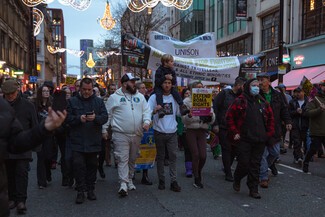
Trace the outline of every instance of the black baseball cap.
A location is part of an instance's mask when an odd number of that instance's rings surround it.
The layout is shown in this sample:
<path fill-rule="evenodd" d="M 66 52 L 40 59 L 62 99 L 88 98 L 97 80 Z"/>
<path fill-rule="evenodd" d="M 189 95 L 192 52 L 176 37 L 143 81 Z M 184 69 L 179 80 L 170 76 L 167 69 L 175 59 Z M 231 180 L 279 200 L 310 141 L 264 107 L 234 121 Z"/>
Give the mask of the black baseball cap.
<path fill-rule="evenodd" d="M 136 81 L 141 79 L 134 77 L 131 73 L 127 73 L 123 75 L 121 79 L 121 83 L 123 83 L 129 81 Z"/>

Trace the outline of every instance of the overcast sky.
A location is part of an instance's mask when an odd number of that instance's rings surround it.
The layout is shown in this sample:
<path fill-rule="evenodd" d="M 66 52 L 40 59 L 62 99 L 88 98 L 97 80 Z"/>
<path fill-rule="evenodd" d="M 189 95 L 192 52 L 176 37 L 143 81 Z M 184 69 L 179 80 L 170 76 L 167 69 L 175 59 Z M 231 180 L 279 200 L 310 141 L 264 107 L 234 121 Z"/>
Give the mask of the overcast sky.
<path fill-rule="evenodd" d="M 79 11 L 74 9 L 70 6 L 61 5 L 57 0 L 47 6 L 50 8 L 59 8 L 63 10 L 65 30 L 67 48 L 76 50 L 80 50 L 80 39 L 94 39 L 94 46 L 98 45 L 98 42 L 101 38 L 103 42 L 103 36 L 107 31 L 102 28 L 97 22 L 97 18 L 102 17 L 105 10 L 106 0 L 92 0 L 90 7 L 85 11 Z M 80 69 L 72 66 L 80 66 L 80 58 L 67 53 L 67 74 L 80 74 Z M 110 0 L 111 9 L 114 9 L 114 2 L 120 1 L 122 0 Z M 114 14 L 111 15 L 114 17 Z"/>

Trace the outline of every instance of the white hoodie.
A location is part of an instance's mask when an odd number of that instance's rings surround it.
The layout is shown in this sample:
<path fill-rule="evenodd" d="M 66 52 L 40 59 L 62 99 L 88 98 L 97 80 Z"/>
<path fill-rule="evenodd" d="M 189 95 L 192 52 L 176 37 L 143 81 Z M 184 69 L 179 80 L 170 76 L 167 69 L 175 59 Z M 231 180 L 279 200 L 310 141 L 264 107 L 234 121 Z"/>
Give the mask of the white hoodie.
<path fill-rule="evenodd" d="M 107 132 L 107 127 L 111 126 L 113 132 L 118 132 L 123 133 L 129 135 L 134 135 L 143 136 L 143 130 L 142 128 L 144 123 L 150 125 L 151 121 L 151 117 L 152 111 L 148 105 L 146 100 L 142 94 L 137 91 L 137 93 L 133 95 L 127 93 L 123 93 L 122 88 L 119 88 L 116 92 L 109 97 L 106 103 L 106 107 L 108 114 L 108 121 L 102 128 L 102 133 Z"/>

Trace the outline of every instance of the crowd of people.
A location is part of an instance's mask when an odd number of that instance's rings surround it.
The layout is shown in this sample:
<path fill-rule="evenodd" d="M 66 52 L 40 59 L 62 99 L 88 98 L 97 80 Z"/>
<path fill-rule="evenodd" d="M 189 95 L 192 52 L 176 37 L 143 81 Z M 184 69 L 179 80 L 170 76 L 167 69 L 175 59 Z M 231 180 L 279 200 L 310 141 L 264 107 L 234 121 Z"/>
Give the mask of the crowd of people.
<path fill-rule="evenodd" d="M 29 101 L 31 89 L 22 94 L 19 82 L 14 79 L 8 79 L 0 86 L 5 98 L 0 100 L 1 113 L 10 113 L 12 118 L 0 116 L 0 129 L 1 159 L 4 163 L 6 172 L 6 182 L 1 179 L 0 188 L 8 182 L 8 193 L 1 191 L 1 216 L 8 216 L 8 209 L 16 208 L 19 214 L 26 213 L 29 164 L 32 159 L 32 151 L 37 151 L 37 182 L 40 189 L 44 189 L 51 180 L 51 169 L 55 168 L 56 162 L 61 163 L 62 186 L 75 186 L 77 193 L 75 203 L 82 204 L 86 199 L 96 200 L 95 186 L 98 173 L 101 178 L 106 178 L 103 166 L 112 166 L 112 161 L 117 169 L 119 184 L 118 194 L 122 197 L 127 196 L 129 191 L 135 191 L 136 187 L 133 182 L 135 171 L 135 162 L 138 155 L 143 132 L 153 128 L 157 154 L 156 163 L 159 190 L 166 189 L 165 165 L 169 167 L 170 190 L 180 193 L 181 187 L 177 181 L 176 163 L 178 146 L 183 147 L 185 156 L 185 175 L 193 179 L 193 187 L 200 189 L 204 188 L 204 166 L 206 161 L 207 133 L 209 131 L 216 135 L 221 146 L 223 169 L 226 181 L 233 182 L 234 191 L 239 192 L 241 188 L 241 181 L 246 175 L 250 198 L 261 198 L 258 187 L 268 188 L 270 176 L 268 168 L 275 177 L 278 173 L 275 163 L 279 157 L 285 139 L 291 138 L 289 144 L 293 149 L 293 162 L 300 165 L 305 173 L 309 172 L 309 163 L 317 151 L 319 157 L 323 157 L 322 151 L 325 140 L 325 80 L 316 85 L 316 95 L 307 99 L 301 86 L 294 89 L 292 98 L 286 95 L 285 86 L 280 84 L 275 90 L 271 85 L 270 76 L 266 73 L 259 73 L 255 79 L 236 78 L 232 87 L 223 89 L 220 93 L 214 91 L 213 102 L 209 115 L 197 116 L 192 113 L 192 103 L 191 92 L 193 88 L 203 88 L 202 82 L 194 82 L 182 91 L 181 96 L 176 89 L 176 76 L 173 66 L 174 61 L 172 55 L 164 55 L 161 60 L 161 66 L 157 69 L 154 92 L 150 95 L 146 90 L 146 86 L 130 73 L 123 74 L 119 88 L 114 84 L 110 84 L 105 92 L 90 77 L 75 81 L 74 91 L 67 85 L 62 86 L 60 91 L 65 92 L 67 106 L 65 110 L 56 112 L 52 110 L 54 89 L 50 83 L 45 82 L 37 91 L 36 97 Z M 148 170 L 143 170 L 141 183 L 147 185 L 153 184 L 149 177 Z M 8 129 L 12 125 L 4 123 L 17 120 L 22 123 L 12 131 Z M 28 131 L 28 137 L 34 139 L 22 142 L 19 136 Z M 231 170 L 235 157 L 238 161 L 234 174 Z M 0 175 L 3 179 L 5 173 L 2 168 Z M 58 160 L 58 150 L 61 158 Z"/>

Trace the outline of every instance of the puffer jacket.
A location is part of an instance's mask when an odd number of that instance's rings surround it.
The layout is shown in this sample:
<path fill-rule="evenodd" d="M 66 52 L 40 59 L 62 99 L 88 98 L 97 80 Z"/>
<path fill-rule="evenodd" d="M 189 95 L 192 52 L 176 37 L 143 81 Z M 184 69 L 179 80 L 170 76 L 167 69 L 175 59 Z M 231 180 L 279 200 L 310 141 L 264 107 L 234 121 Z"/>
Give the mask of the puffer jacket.
<path fill-rule="evenodd" d="M 50 134 L 45 128 L 43 123 L 34 127 L 28 131 L 24 131 L 22 126 L 16 117 L 14 111 L 10 105 L 2 98 L 0 98 L 0 217 L 7 217 L 10 213 L 8 207 L 7 183 L 7 179 L 5 169 L 4 158 L 7 151 L 14 153 L 21 153 L 30 150 L 35 147 L 41 144 L 43 139 Z"/>
<path fill-rule="evenodd" d="M 194 116 L 190 117 L 187 115 L 182 116 L 182 120 L 184 124 L 187 129 L 208 129 L 209 127 L 209 125 L 213 124 L 215 121 L 215 115 L 212 108 L 211 109 L 211 113 L 213 114 L 210 122 L 206 123 L 205 124 L 199 116 Z M 184 99 L 184 105 L 190 110 L 192 107 L 192 98 L 190 97 L 188 97 Z"/>

